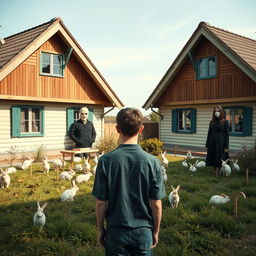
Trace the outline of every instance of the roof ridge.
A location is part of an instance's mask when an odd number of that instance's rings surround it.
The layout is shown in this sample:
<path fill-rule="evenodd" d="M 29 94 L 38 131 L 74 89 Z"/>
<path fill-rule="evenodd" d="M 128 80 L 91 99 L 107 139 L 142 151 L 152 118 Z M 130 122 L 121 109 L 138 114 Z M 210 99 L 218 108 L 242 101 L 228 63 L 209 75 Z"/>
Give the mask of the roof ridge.
<path fill-rule="evenodd" d="M 4 38 L 4 39 L 8 39 L 10 38 L 26 32 L 30 31 L 45 25 L 51 23 L 52 23 L 56 20 L 59 20 L 60 22 L 61 19 L 57 17 L 58 18 L 54 18 L 49 21 L 46 22 L 31 28 L 25 30 L 9 36 Z"/>
<path fill-rule="evenodd" d="M 243 38 L 254 41 L 255 43 L 256 41 L 256 39 L 251 39 L 253 38 L 248 37 L 232 32 L 228 30 L 225 30 L 225 29 L 214 26 L 207 22 L 203 21 L 201 22 L 200 22 L 199 26 L 204 26 L 217 29 L 218 30 L 224 31 L 224 32 L 238 36 L 242 38 Z"/>

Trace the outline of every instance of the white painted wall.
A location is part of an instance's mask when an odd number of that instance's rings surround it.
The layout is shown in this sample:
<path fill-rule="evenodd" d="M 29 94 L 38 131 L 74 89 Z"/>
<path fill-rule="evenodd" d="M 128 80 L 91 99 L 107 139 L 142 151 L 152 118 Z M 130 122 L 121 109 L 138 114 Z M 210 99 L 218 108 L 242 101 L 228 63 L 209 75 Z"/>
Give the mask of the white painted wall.
<path fill-rule="evenodd" d="M 197 108 L 196 126 L 196 130 L 197 130 L 195 134 L 188 134 L 172 133 L 172 108 L 166 107 L 162 107 L 164 108 L 160 108 L 160 112 L 164 117 L 160 124 L 160 138 L 165 144 L 178 145 L 188 146 L 205 147 L 206 140 L 210 119 L 211 121 L 213 107 L 208 107 L 202 108 L 204 107 Z M 230 150 L 242 150 L 243 146 L 249 147 L 253 147 L 255 142 L 256 134 L 256 106 L 253 106 L 253 117 L 252 121 L 253 123 L 252 127 L 253 131 L 252 136 L 230 136 L 229 145 Z"/>
<path fill-rule="evenodd" d="M 66 148 L 72 148 L 74 144 L 66 133 L 67 130 L 66 125 L 67 122 L 66 117 L 66 109 L 73 106 L 69 104 L 63 104 L 43 103 L 35 104 L 20 102 L 19 103 L 1 102 L 0 105 L 0 154 L 6 154 L 10 147 L 16 145 L 21 153 L 21 151 L 28 152 L 35 151 L 35 149 L 42 144 L 44 144 L 47 150 L 62 150 Z M 11 105 L 20 105 L 39 105 L 45 107 L 45 117 L 44 121 L 45 133 L 44 137 L 11 138 Z M 93 108 L 93 121 L 94 125 L 97 135 L 96 140 L 103 135 L 103 121 L 101 118 L 101 114 L 103 114 L 104 109 L 102 106 L 86 105 L 90 108 Z"/>

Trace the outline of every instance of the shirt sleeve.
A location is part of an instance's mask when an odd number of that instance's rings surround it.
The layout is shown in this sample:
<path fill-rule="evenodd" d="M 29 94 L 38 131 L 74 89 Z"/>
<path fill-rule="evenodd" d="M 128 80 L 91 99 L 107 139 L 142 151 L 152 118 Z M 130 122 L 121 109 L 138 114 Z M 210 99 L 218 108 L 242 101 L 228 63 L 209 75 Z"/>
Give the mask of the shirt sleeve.
<path fill-rule="evenodd" d="M 163 198 L 166 196 L 164 183 L 163 180 L 163 176 L 161 172 L 161 169 L 159 161 L 158 161 L 155 166 L 154 174 L 153 179 L 152 186 L 150 192 L 150 196 L 149 194 L 150 199 L 154 200 L 158 200 Z"/>
<path fill-rule="evenodd" d="M 108 185 L 106 171 L 104 167 L 103 160 L 102 162 L 103 157 L 102 156 L 99 160 L 96 171 L 96 174 L 93 188 L 92 193 L 97 199 L 103 201 L 107 201 L 108 199 Z"/>

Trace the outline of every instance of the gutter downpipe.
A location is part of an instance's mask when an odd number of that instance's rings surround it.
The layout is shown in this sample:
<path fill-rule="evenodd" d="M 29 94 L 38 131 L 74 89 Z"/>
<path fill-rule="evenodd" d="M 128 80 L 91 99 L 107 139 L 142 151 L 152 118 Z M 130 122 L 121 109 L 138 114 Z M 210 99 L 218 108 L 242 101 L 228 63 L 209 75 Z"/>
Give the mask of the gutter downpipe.
<path fill-rule="evenodd" d="M 153 106 L 150 107 L 150 108 L 152 112 L 153 112 L 162 118 L 160 119 L 163 120 L 163 115 L 162 115 L 154 110 L 153 111 Z"/>

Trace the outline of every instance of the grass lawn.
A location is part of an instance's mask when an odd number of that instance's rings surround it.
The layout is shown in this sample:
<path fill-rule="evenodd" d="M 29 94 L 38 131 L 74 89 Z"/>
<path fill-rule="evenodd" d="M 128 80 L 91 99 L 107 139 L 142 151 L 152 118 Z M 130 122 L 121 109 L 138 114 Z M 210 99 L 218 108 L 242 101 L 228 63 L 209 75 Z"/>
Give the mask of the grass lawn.
<path fill-rule="evenodd" d="M 167 171 L 168 179 L 166 185 L 167 196 L 163 201 L 163 215 L 158 246 L 154 249 L 154 256 L 176 256 L 215 255 L 222 256 L 251 256 L 256 255 L 255 239 L 256 235 L 256 175 L 249 176 L 249 185 L 247 185 L 243 172 L 232 174 L 228 177 L 215 178 L 211 168 L 203 168 L 194 173 L 189 172 L 187 168 L 181 167 L 181 158 L 167 157 L 170 161 Z M 11 185 L 7 190 L 0 189 L 0 256 L 7 256 L 36 255 L 77 256 L 104 255 L 104 251 L 96 244 L 95 216 L 94 209 L 95 200 L 91 194 L 93 183 L 93 176 L 88 183 L 79 184 L 80 189 L 72 202 L 64 203 L 60 201 L 60 195 L 66 189 L 70 188 L 70 181 L 56 181 L 56 174 L 52 168 L 48 175 L 41 171 L 41 164 L 34 164 L 32 178 L 29 170 L 23 171 L 19 170 L 17 173 L 11 174 Z M 45 210 L 46 223 L 41 233 L 38 228 L 33 225 L 33 217 L 37 208 L 36 203 L 38 199 L 42 204 L 47 201 L 48 205 Z M 168 197 L 172 186 L 180 185 L 180 203 L 177 209 L 170 208 Z M 231 197 L 231 202 L 213 207 L 208 202 L 211 195 L 223 193 Z M 238 218 L 233 218 L 234 196 L 237 191 L 242 191 L 247 195 L 246 199 L 239 197 L 238 202 Z M 193 164 L 197 159 L 192 159 Z"/>

